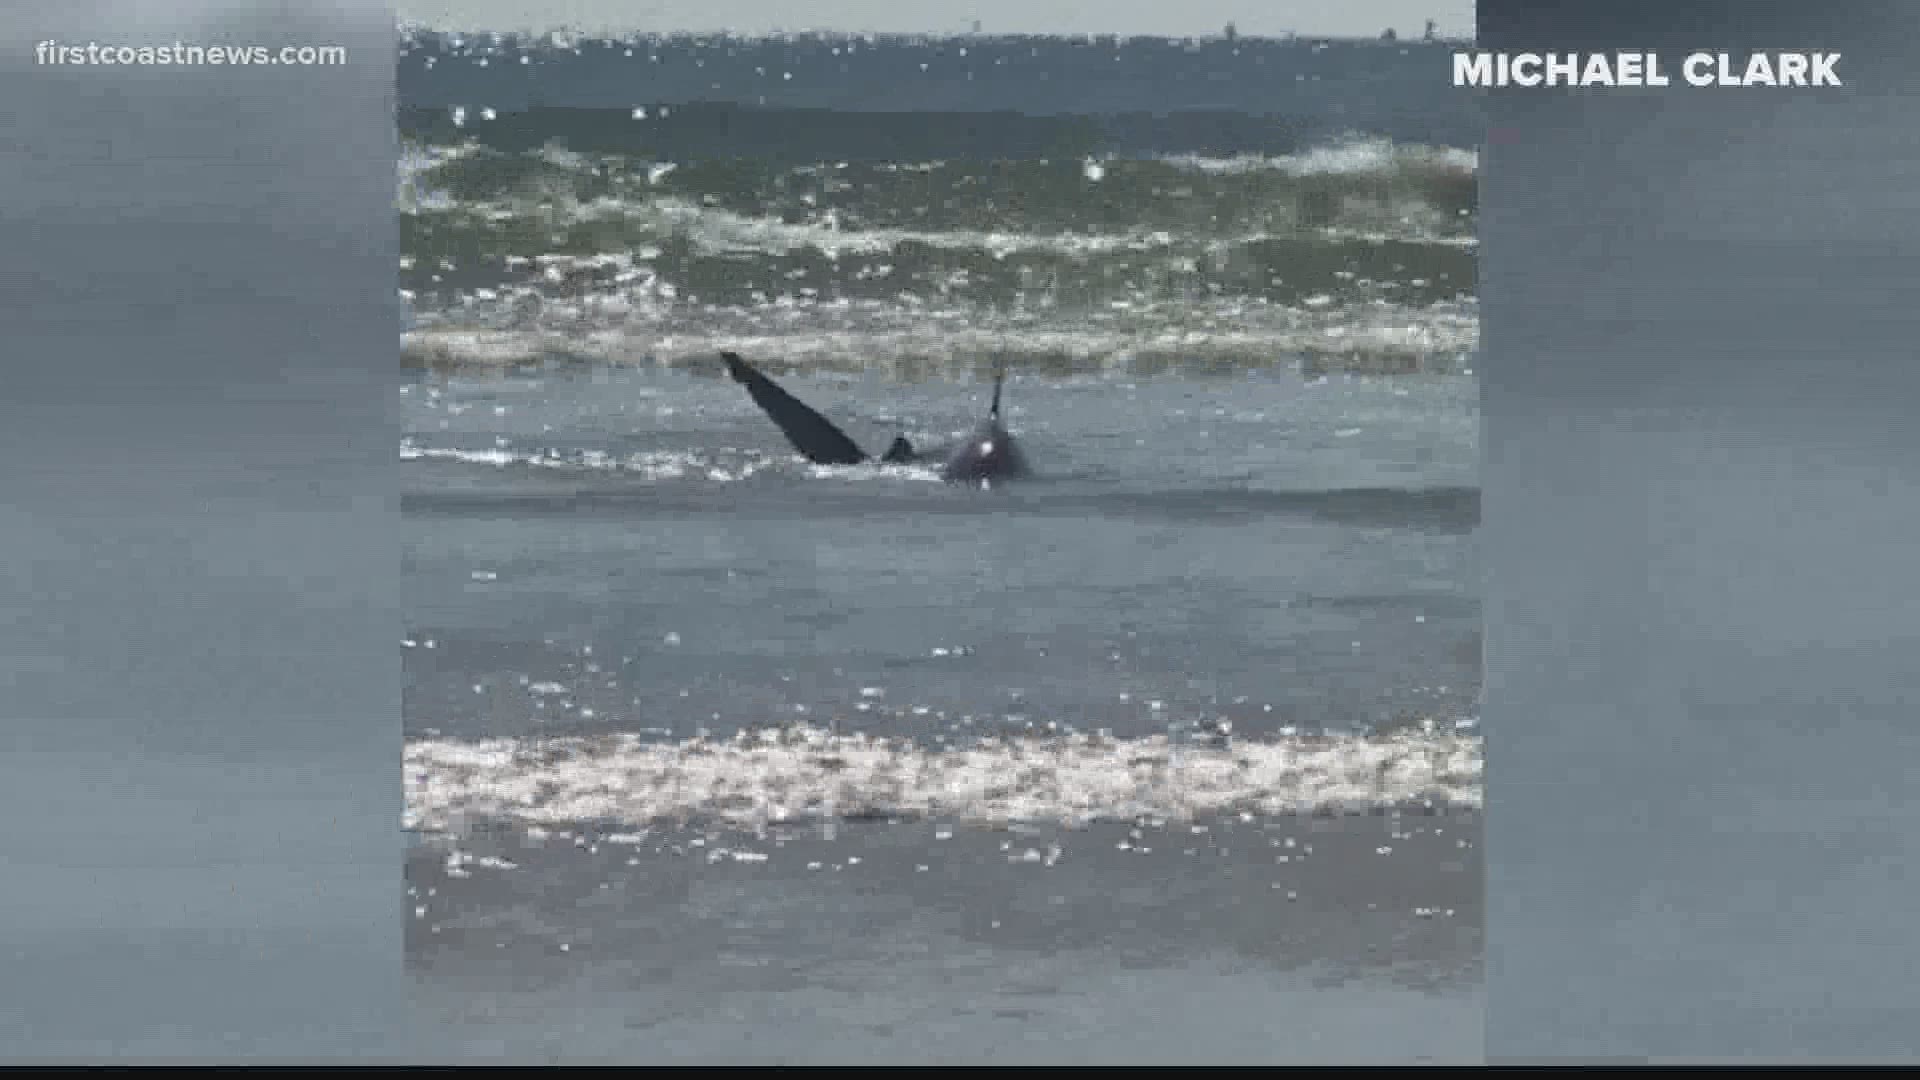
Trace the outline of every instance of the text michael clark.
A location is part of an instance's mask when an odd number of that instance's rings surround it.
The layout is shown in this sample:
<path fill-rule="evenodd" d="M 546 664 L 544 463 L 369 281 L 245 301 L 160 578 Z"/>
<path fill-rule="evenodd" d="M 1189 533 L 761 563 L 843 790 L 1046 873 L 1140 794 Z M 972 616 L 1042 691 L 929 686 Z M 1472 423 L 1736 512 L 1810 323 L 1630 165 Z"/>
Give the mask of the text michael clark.
<path fill-rule="evenodd" d="M 1608 53 L 1540 53 L 1462 52 L 1453 54 L 1453 83 L 1462 87 L 1660 87 L 1673 85 L 1673 76 L 1660 53 L 1623 51 Z M 1693 52 L 1684 57 L 1677 66 L 1678 77 L 1687 85 L 1697 87 L 1835 87 L 1843 85 L 1836 68 L 1842 54 L 1834 52 L 1782 52 L 1741 54 L 1721 52 Z"/>

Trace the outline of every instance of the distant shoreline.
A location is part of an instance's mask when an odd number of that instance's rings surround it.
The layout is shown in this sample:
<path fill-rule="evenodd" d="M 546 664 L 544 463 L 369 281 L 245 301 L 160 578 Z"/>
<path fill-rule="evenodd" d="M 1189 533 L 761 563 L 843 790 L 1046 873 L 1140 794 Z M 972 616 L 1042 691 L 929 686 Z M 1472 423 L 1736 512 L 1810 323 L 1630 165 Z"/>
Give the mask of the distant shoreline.
<path fill-rule="evenodd" d="M 1227 35 L 1219 31 L 1193 35 L 1096 33 L 940 32 L 878 31 L 820 29 L 771 31 L 764 33 L 739 33 L 732 31 L 582 29 L 562 26 L 540 28 L 520 27 L 509 30 L 483 26 L 430 25 L 424 22 L 403 20 L 397 25 L 401 36 L 498 37 L 504 40 L 547 40 L 545 48 L 569 48 L 581 42 L 620 41 L 721 41 L 739 43 L 817 41 L 863 41 L 884 44 L 987 43 L 996 42 L 1175 43 L 1182 44 L 1208 42 L 1243 45 L 1309 46 L 1318 44 L 1347 46 L 1455 48 L 1474 44 L 1473 36 L 1395 37 L 1313 34 L 1265 35 L 1254 33 Z M 555 44 L 552 40 L 558 34 L 567 44 Z"/>

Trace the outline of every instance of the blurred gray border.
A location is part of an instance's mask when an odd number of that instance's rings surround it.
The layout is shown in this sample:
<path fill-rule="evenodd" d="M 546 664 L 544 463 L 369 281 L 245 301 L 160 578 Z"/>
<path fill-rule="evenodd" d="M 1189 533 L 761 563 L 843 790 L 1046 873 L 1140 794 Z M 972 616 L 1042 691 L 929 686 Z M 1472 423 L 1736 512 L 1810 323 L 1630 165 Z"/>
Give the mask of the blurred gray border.
<path fill-rule="evenodd" d="M 401 1011 L 398 542 L 391 398 L 396 356 L 392 12 L 359 0 L 313 7 L 151 1 L 16 6 L 0 29 L 0 91 L 9 120 L 0 136 L 0 298 L 8 355 L 0 406 L 0 733 L 0 1060 L 306 1061 L 390 1055 Z M 350 65 L 326 68 L 36 68 L 34 44 L 46 42 L 345 45 Z"/>
<path fill-rule="evenodd" d="M 1487 674 L 1488 1055 L 1494 1060 L 1629 1058 L 1763 1061 L 1910 1060 L 1920 1048 L 1920 935 L 1913 931 L 1920 811 L 1910 794 L 1920 757 L 1920 571 L 1920 431 L 1911 418 L 1920 397 L 1920 114 L 1911 95 L 1920 69 L 1920 5 L 1881 2 L 1671 3 L 1480 0 L 1480 48 L 1573 50 L 1662 49 L 1676 62 L 1689 50 L 1825 49 L 1842 51 L 1843 90 L 1504 91 L 1486 95 L 1490 142 L 1482 166 Z"/>

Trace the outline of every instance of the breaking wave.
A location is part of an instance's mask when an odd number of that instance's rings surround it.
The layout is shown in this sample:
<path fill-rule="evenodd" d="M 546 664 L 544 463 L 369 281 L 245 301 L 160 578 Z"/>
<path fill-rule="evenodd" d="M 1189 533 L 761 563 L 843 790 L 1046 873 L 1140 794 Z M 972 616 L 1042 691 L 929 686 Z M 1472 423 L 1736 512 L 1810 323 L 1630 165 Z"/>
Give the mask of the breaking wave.
<path fill-rule="evenodd" d="M 1429 729 L 1374 736 L 1303 736 L 1230 744 L 1181 745 L 1165 736 L 1125 739 L 1087 735 L 990 739 L 962 748 L 931 748 L 903 740 L 796 727 L 714 739 L 662 742 L 635 735 L 471 741 L 424 739 L 408 743 L 405 752 L 406 827 L 434 833 L 496 823 L 546 826 L 576 823 L 642 826 L 657 822 L 704 821 L 751 828 L 813 820 L 942 818 L 979 826 L 1015 822 L 1080 824 L 1145 817 L 1177 821 L 1234 812 L 1262 815 L 1333 812 L 1408 805 L 1479 807 L 1481 798 L 1481 740 L 1469 734 Z"/>

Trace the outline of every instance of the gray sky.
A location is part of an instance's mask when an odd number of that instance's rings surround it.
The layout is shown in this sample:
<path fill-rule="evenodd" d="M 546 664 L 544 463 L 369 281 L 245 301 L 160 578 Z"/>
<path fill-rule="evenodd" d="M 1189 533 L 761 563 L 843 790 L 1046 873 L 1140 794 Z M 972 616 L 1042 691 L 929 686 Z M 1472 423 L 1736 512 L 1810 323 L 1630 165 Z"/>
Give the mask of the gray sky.
<path fill-rule="evenodd" d="M 1466 35 L 1473 29 L 1474 0 L 1021 0 L 699 0 L 398 0 L 401 18 L 445 29 L 547 29 L 563 25 L 582 30 L 732 30 L 749 33 L 781 29 L 923 32 L 960 32 L 979 19 L 985 32 L 1099 33 L 1183 35 L 1213 33 L 1232 21 L 1243 34 L 1264 35 L 1290 30 L 1305 34 L 1372 36 L 1391 26 L 1405 36 L 1419 34 L 1427 18 L 1435 19 L 1443 33 Z"/>

